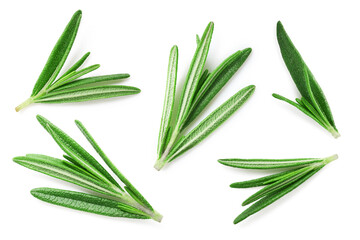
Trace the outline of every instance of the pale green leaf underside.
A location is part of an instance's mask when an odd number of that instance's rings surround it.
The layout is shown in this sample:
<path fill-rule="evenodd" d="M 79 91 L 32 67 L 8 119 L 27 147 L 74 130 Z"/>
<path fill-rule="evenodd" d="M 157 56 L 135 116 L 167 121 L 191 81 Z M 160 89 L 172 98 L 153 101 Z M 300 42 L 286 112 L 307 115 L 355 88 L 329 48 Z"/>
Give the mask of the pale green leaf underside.
<path fill-rule="evenodd" d="M 172 115 L 175 98 L 176 86 L 177 75 L 178 61 L 178 50 L 177 46 L 173 46 L 170 53 L 169 60 L 166 89 L 162 116 L 159 134 L 157 154 L 158 152 L 158 157 L 160 157 L 164 150 L 166 143 L 167 136 L 169 133 L 170 124 Z"/>
<path fill-rule="evenodd" d="M 230 98 L 224 103 L 210 114 L 192 130 L 177 144 L 169 155 L 168 161 L 170 161 L 177 157 L 189 149 L 193 147 L 203 140 L 224 122 L 237 110 L 244 104 L 255 91 L 255 86 L 251 85 L 244 88 Z"/>
<path fill-rule="evenodd" d="M 65 90 L 52 93 L 48 94 L 41 98 L 36 100 L 36 102 L 57 103 L 79 102 L 93 100 L 116 97 L 135 94 L 139 93 L 141 90 L 135 87 L 125 86 L 97 86 L 95 87 L 90 87 L 79 89 L 69 90 Z"/>

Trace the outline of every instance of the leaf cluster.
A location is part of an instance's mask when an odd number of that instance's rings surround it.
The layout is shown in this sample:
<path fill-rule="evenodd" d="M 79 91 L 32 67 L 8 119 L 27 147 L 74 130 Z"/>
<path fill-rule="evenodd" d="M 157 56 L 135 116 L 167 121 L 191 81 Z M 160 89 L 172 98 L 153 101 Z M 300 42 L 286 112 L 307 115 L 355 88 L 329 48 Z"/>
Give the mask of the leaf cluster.
<path fill-rule="evenodd" d="M 186 128 L 195 120 L 242 65 L 245 61 L 251 52 L 250 48 L 236 52 L 224 60 L 214 71 L 210 72 L 204 67 L 205 65 L 213 33 L 214 25 L 211 21 L 206 28 L 201 38 L 197 35 L 197 47 L 189 68 L 182 91 L 178 108 L 174 108 L 177 77 L 178 59 L 178 46 L 173 46 L 170 53 L 167 78 L 165 97 L 157 148 L 158 159 L 155 165 L 156 169 L 160 170 L 165 164 L 170 162 L 203 140 L 225 121 L 238 109 L 245 103 L 255 90 L 255 86 L 251 85 L 244 88 L 239 91 L 209 115 L 189 132 L 185 133 Z"/>
<path fill-rule="evenodd" d="M 273 93 L 273 97 L 286 102 L 290 104 L 298 109 L 314 120 L 333 135 L 337 139 L 340 135 L 337 129 L 328 103 L 323 92 L 312 73 L 303 60 L 300 54 L 293 44 L 280 21 L 277 24 L 277 38 L 282 57 L 293 80 L 302 97 L 296 99 L 296 102 L 290 100 L 278 94 Z"/>
<path fill-rule="evenodd" d="M 81 78 L 85 75 L 94 71 L 100 67 L 98 63 L 85 68 L 79 69 L 91 53 L 89 51 L 61 75 L 59 75 L 69 54 L 77 34 L 82 14 L 80 10 L 75 12 L 62 34 L 55 45 L 33 89 L 31 97 L 15 108 L 17 112 L 33 103 L 59 103 L 78 102 L 101 99 L 140 93 L 140 89 L 135 87 L 120 85 L 101 85 L 104 83 L 108 83 L 130 77 L 130 74 L 116 74 Z"/>
<path fill-rule="evenodd" d="M 162 217 L 159 213 L 157 213 L 149 203 L 121 172 L 120 172 L 102 150 L 84 126 L 80 121 L 75 121 L 76 125 L 99 155 L 121 182 L 122 187 L 103 166 L 89 153 L 74 140 L 59 128 L 43 117 L 38 114 L 37 118 L 40 123 L 52 137 L 58 145 L 64 152 L 64 160 L 39 154 L 28 154 L 24 156 L 20 156 L 13 159 L 16 163 L 33 170 L 77 185 L 95 192 L 102 196 L 65 190 L 48 188 L 37 188 L 32 190 L 31 194 L 35 197 L 46 202 L 66 207 L 107 216 L 133 218 L 146 219 L 151 218 L 160 222 Z"/>
<path fill-rule="evenodd" d="M 237 182 L 230 185 L 233 188 L 247 188 L 264 186 L 263 188 L 246 199 L 242 204 L 243 207 L 244 205 L 253 204 L 234 219 L 234 224 L 236 224 L 271 204 L 296 188 L 324 167 L 325 165 L 338 158 L 337 154 L 326 158 L 309 158 L 287 159 L 222 159 L 218 160 L 221 164 L 232 167 L 247 169 L 286 169 L 286 170 L 278 173 L 256 179 L 241 182 Z"/>

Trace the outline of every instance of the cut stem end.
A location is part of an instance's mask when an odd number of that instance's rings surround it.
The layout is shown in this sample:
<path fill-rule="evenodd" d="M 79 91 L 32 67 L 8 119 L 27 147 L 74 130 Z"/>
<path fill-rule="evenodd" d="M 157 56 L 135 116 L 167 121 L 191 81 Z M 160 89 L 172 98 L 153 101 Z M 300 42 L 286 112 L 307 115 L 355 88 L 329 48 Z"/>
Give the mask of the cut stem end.
<path fill-rule="evenodd" d="M 335 139 L 339 138 L 341 136 L 337 130 L 335 128 L 331 127 L 327 130 L 332 134 L 332 135 Z"/>
<path fill-rule="evenodd" d="M 166 162 L 162 160 L 164 159 L 161 158 L 157 160 L 154 166 L 155 169 L 159 171 L 165 166 Z"/>
<path fill-rule="evenodd" d="M 34 101 L 32 97 L 29 98 L 15 108 L 16 112 L 18 112 L 29 105 L 33 103 L 34 103 Z"/>

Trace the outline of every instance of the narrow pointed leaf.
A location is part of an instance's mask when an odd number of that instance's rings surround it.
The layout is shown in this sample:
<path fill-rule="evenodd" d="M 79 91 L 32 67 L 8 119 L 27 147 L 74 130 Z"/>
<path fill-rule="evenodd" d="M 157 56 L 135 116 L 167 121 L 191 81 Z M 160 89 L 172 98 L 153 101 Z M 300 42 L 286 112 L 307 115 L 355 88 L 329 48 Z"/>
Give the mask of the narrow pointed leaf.
<path fill-rule="evenodd" d="M 140 204 L 152 211 L 154 211 L 152 207 L 149 203 L 140 193 L 130 182 L 116 167 L 107 156 L 100 147 L 85 127 L 80 121 L 76 120 L 75 122 L 78 127 L 83 134 L 96 151 L 104 161 L 107 165 L 120 180 L 127 186 L 128 190 L 125 190 L 131 195 L 135 195 L 137 201 L 140 201 Z"/>
<path fill-rule="evenodd" d="M 179 110 L 177 125 L 179 129 L 185 120 L 192 104 L 193 99 L 196 93 L 197 86 L 203 70 L 207 57 L 210 45 L 214 27 L 214 23 L 210 22 L 205 30 L 200 42 L 197 48 L 191 63 L 186 79 L 181 97 L 181 100 Z"/>
<path fill-rule="evenodd" d="M 88 52 L 82 56 L 77 62 L 73 64 L 74 65 L 70 67 L 60 78 L 67 75 L 68 74 L 72 72 L 77 70 L 86 60 L 89 57 L 90 53 L 91 52 Z"/>
<path fill-rule="evenodd" d="M 287 170 L 289 171 L 284 171 L 279 173 L 273 174 L 268 176 L 246 181 L 232 183 L 230 186 L 232 188 L 248 188 L 253 187 L 264 186 L 270 184 L 274 182 L 285 175 L 293 171 L 294 170 Z"/>
<path fill-rule="evenodd" d="M 32 190 L 31 189 L 31 194 L 35 197 L 43 201 L 53 204 L 82 211 L 103 215 L 114 217 L 120 217 L 142 219 L 146 219 L 150 218 L 140 211 L 133 207 L 116 201 L 84 193 L 58 189 L 48 188 L 37 188 Z"/>
<path fill-rule="evenodd" d="M 53 158 L 52 160 L 42 158 L 32 157 L 24 157 L 20 156 L 13 159 L 18 164 L 28 168 L 42 173 L 77 185 L 100 193 L 105 194 L 116 195 L 115 191 L 108 185 L 95 178 L 93 178 L 79 171 L 73 170 L 75 169 L 67 166 L 71 163 L 64 164 L 66 163 L 61 160 Z"/>
<path fill-rule="evenodd" d="M 278 41 L 282 56 L 287 67 L 298 89 L 301 94 L 319 113 L 323 118 L 327 119 L 328 122 L 330 122 L 331 126 L 336 129 L 332 114 L 330 108 L 323 92 L 313 75 L 303 60 L 301 56 L 293 44 L 280 21 L 277 26 L 277 35 Z"/>
<path fill-rule="evenodd" d="M 209 70 L 207 69 L 205 69 L 202 74 L 199 80 L 198 85 L 196 90 L 196 94 L 197 94 L 203 85 L 210 74 Z"/>
<path fill-rule="evenodd" d="M 80 22 L 82 13 L 79 9 L 72 17 L 53 49 L 48 59 L 46 64 L 39 77 L 35 85 L 31 96 L 35 96 L 47 83 L 53 81 L 56 77 L 60 71 L 70 51 L 76 36 Z"/>
<path fill-rule="evenodd" d="M 111 75 L 106 75 L 91 77 L 80 79 L 78 79 L 75 81 L 70 82 L 58 87 L 51 92 L 53 92 L 74 88 L 85 87 L 92 84 L 96 84 L 98 83 L 111 81 L 115 81 L 127 78 L 131 77 L 130 76 L 129 74 L 113 74 Z"/>
<path fill-rule="evenodd" d="M 321 169 L 321 167 L 316 169 L 315 169 L 308 173 L 304 176 L 295 182 L 261 199 L 242 212 L 239 216 L 235 218 L 234 223 L 235 224 L 236 224 L 242 221 L 248 217 L 261 210 L 274 202 L 293 190 L 299 186 L 308 179 Z"/>
<path fill-rule="evenodd" d="M 97 86 L 95 87 L 90 87 L 77 89 L 65 90 L 47 94 L 47 95 L 41 98 L 36 100 L 36 102 L 41 103 L 41 102 L 46 103 L 62 103 L 75 102 L 79 102 L 109 98 L 137 94 L 141 90 L 135 87 L 125 86 Z"/>
<path fill-rule="evenodd" d="M 315 163 L 321 162 L 324 160 L 321 158 L 299 158 L 297 159 L 221 159 L 217 161 L 222 164 L 228 166 L 239 168 L 250 169 L 273 169 L 280 168 L 299 167 L 309 165 Z"/>
<path fill-rule="evenodd" d="M 287 174 L 288 175 L 281 176 L 281 179 L 263 188 L 245 200 L 242 204 L 242 206 L 245 206 L 255 201 L 280 189 L 289 185 L 305 175 L 314 168 L 310 166 L 311 167 L 306 167 L 295 170 Z"/>
<path fill-rule="evenodd" d="M 176 45 L 172 47 L 170 54 L 168 69 L 165 97 L 161 122 L 158 141 L 158 150 L 157 148 L 158 157 L 160 158 L 166 146 L 168 133 L 169 133 L 170 125 L 173 109 L 175 99 L 176 83 L 177 78 L 178 56 L 178 49 Z"/>
<path fill-rule="evenodd" d="M 81 166 L 86 169 L 86 170 L 100 179 L 102 179 L 102 181 L 112 183 L 120 189 L 122 188 L 119 185 L 107 171 L 99 164 L 95 158 L 91 155 L 74 140 L 59 128 L 57 127 L 45 118 L 37 114 L 37 118 L 40 123 L 50 134 L 62 150 L 74 160 Z"/>
<path fill-rule="evenodd" d="M 224 122 L 237 110 L 244 104 L 255 91 L 255 86 L 251 85 L 244 88 L 238 92 L 210 114 L 191 131 L 187 134 L 181 142 L 177 145 L 174 148 L 170 153 L 167 161 L 174 159 L 189 149 L 193 147 L 203 140 Z"/>
<path fill-rule="evenodd" d="M 73 74 L 72 73 L 70 77 L 64 76 L 66 77 L 62 78 L 59 79 L 50 86 L 48 91 L 50 92 L 50 91 L 55 89 L 67 83 L 69 83 L 93 71 L 94 71 L 100 67 L 100 65 L 99 64 L 95 64 L 80 70 L 72 72 Z"/>
<path fill-rule="evenodd" d="M 298 104 L 278 94 L 272 94 L 273 97 L 288 103 L 293 106 L 295 107 L 304 113 L 308 116 L 310 117 L 323 127 L 326 129 L 328 128 L 318 119 L 306 108 L 301 105 Z"/>
<path fill-rule="evenodd" d="M 206 79 L 206 81 L 202 84 L 201 89 L 197 92 L 188 117 L 185 124 L 184 123 L 184 128 L 194 120 L 198 117 L 198 116 L 217 94 L 231 78 L 238 70 L 243 64 L 251 53 L 251 49 L 249 48 L 242 51 L 238 51 L 223 61 Z"/>

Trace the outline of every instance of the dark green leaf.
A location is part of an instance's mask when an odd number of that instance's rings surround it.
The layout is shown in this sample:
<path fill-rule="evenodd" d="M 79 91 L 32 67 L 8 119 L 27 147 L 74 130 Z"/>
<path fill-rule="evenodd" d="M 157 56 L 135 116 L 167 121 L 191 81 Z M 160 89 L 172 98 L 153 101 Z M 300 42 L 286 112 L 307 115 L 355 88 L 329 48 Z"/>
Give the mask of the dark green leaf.
<path fill-rule="evenodd" d="M 150 218 L 142 212 L 131 206 L 112 200 L 84 193 L 77 192 L 58 189 L 48 188 L 38 188 L 31 190 L 31 194 L 35 197 L 43 201 L 53 204 L 82 211 L 103 215 L 114 217 L 122 217 L 129 218 L 146 219 Z"/>
<path fill-rule="evenodd" d="M 56 77 L 60 71 L 70 51 L 76 36 L 80 22 L 82 13 L 79 9 L 72 17 L 61 36 L 57 42 L 50 55 L 45 66 L 40 75 L 35 85 L 31 96 L 35 96 L 49 81 L 51 83 Z"/>

